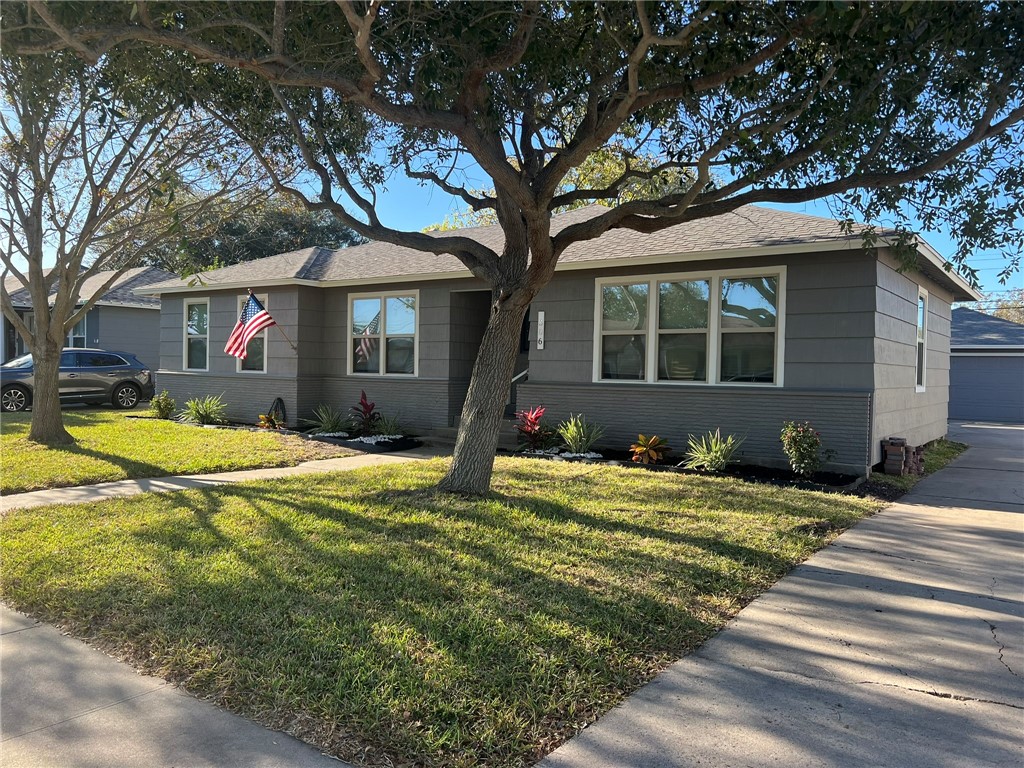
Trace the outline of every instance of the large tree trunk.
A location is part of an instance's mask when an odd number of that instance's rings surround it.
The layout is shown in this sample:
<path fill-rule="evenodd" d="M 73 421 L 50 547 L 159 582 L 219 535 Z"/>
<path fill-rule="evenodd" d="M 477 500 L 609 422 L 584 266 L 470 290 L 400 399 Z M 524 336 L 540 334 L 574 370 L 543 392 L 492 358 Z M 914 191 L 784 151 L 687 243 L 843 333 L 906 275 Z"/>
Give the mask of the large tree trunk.
<path fill-rule="evenodd" d="M 451 466 L 439 485 L 441 491 L 479 495 L 485 494 L 489 489 L 501 423 L 518 350 L 522 323 L 530 298 L 521 290 L 503 302 L 499 298 L 500 292 L 496 290 L 488 323 L 479 348 L 461 417 L 456 445 Z"/>
<path fill-rule="evenodd" d="M 51 446 L 67 445 L 74 444 L 75 440 L 64 428 L 59 394 L 59 368 L 62 345 L 42 335 L 38 338 L 32 349 L 33 361 L 33 379 L 32 416 L 28 440 Z"/>

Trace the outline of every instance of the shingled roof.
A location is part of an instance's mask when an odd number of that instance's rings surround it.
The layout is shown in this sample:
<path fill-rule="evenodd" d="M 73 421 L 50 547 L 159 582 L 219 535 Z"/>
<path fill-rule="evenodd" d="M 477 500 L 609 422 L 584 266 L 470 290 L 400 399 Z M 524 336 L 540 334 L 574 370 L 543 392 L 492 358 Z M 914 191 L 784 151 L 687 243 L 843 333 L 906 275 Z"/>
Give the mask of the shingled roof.
<path fill-rule="evenodd" d="M 160 309 L 160 299 L 152 294 L 142 295 L 135 292 L 139 289 L 145 289 L 156 283 L 177 282 L 175 274 L 153 266 L 145 266 L 126 270 L 99 299 L 96 304 L 103 306 L 121 306 L 152 309 Z M 5 284 L 15 307 L 28 309 L 33 305 L 29 291 L 23 287 L 17 278 L 8 277 Z M 80 290 L 80 304 L 89 300 L 113 274 L 114 270 L 97 272 L 83 283 Z"/>
<path fill-rule="evenodd" d="M 951 327 L 951 348 L 974 347 L 1019 347 L 1024 349 L 1024 325 L 966 308 L 953 308 Z"/>
<path fill-rule="evenodd" d="M 726 253 L 751 251 L 784 253 L 841 247 L 860 248 L 861 236 L 847 234 L 836 220 L 754 206 L 746 206 L 719 216 L 682 223 L 649 235 L 629 229 L 612 229 L 597 239 L 571 244 L 559 259 L 558 271 L 607 265 L 611 262 L 701 254 L 709 258 Z M 333 251 L 314 247 L 209 271 L 188 281 L 178 279 L 149 286 L 155 292 L 173 292 L 200 287 L 210 290 L 299 282 L 352 285 L 444 277 L 467 277 L 471 274 L 459 260 L 448 254 L 433 254 L 377 241 Z M 458 234 L 475 240 L 500 253 L 504 240 L 500 226 L 489 226 L 459 229 Z M 605 213 L 608 208 L 592 205 L 555 216 L 552 220 L 552 232 Z M 962 289 L 967 284 L 957 278 L 962 299 L 976 298 Z M 942 269 L 929 264 L 940 280 Z M 437 237 L 450 236 L 448 232 L 428 233 Z M 944 281 L 953 281 L 947 274 Z"/>

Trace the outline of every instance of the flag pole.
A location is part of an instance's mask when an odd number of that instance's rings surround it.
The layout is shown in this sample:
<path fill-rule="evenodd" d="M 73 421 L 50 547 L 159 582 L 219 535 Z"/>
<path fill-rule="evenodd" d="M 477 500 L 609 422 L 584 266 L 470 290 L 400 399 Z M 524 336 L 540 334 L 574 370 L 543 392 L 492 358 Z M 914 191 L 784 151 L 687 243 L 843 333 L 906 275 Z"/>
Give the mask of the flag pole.
<path fill-rule="evenodd" d="M 288 343 L 296 353 L 298 352 L 297 347 L 291 340 L 284 332 L 280 325 L 274 322 L 274 327 L 277 327 L 282 336 Z M 252 296 L 253 292 L 251 288 L 247 289 L 250 296 Z"/>
<path fill-rule="evenodd" d="M 283 337 L 289 344 L 296 353 L 298 352 L 297 347 L 284 332 L 279 325 L 275 323 L 275 328 L 276 326 Z"/>

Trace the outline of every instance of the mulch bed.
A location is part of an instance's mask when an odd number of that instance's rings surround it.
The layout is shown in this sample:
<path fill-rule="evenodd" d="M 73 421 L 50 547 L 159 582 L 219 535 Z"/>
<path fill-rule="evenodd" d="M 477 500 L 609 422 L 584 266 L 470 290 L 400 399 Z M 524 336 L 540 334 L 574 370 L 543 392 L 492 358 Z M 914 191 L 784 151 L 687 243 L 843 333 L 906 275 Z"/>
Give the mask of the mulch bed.
<path fill-rule="evenodd" d="M 853 475 L 829 472 L 817 472 L 810 479 L 804 478 L 789 470 L 742 464 L 731 465 L 720 473 L 679 467 L 672 463 L 664 464 L 646 464 L 631 461 L 631 453 L 620 451 L 601 451 L 603 459 L 568 458 L 557 455 L 531 454 L 517 452 L 513 455 L 547 460 L 597 464 L 606 464 L 648 471 L 718 477 L 732 477 L 748 482 L 763 483 L 777 486 L 819 491 L 842 492 L 860 491 L 864 484 L 863 478 Z"/>

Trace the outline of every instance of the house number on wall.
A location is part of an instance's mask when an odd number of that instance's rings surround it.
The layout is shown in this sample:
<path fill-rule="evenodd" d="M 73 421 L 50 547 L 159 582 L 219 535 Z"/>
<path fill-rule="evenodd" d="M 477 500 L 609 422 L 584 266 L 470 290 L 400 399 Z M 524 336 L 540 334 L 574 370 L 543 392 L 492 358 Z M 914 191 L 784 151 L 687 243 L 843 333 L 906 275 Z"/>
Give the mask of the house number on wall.
<path fill-rule="evenodd" d="M 537 316 L 537 349 L 540 350 L 544 349 L 545 311 L 538 311 Z"/>

